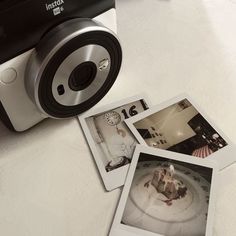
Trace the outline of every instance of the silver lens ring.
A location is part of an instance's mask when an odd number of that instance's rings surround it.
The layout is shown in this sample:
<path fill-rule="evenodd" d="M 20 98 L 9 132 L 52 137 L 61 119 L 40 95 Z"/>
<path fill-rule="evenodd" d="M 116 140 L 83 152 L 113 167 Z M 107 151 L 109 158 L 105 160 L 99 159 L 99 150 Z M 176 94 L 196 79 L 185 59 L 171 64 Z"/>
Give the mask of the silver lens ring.
<path fill-rule="evenodd" d="M 72 53 L 62 62 L 55 75 L 53 81 L 52 85 L 52 89 L 53 95 L 56 101 L 61 104 L 67 106 L 72 106 L 83 103 L 96 93 L 102 86 L 106 80 L 108 75 L 110 71 L 110 56 L 107 50 L 103 47 L 99 45 L 88 45 L 83 47 L 82 47 Z M 89 82 L 88 86 L 80 86 L 85 88 L 83 89 L 73 89 L 73 86 L 69 86 L 70 78 L 73 73 L 74 70 L 82 64 L 90 61 L 91 65 L 96 65 L 96 73 L 90 84 Z M 99 69 L 99 65 L 103 60 L 108 60 L 109 62 L 108 66 L 103 69 Z M 89 80 L 90 74 L 88 69 L 88 75 L 81 76 L 84 81 Z M 72 77 L 71 78 L 77 77 L 75 79 L 79 80 L 81 74 L 86 74 L 78 71 L 76 76 Z M 62 88 L 62 85 L 64 90 L 62 95 L 58 89 Z"/>
<path fill-rule="evenodd" d="M 32 55 L 27 66 L 25 85 L 29 96 L 39 109 L 43 113 L 47 116 L 58 118 L 65 118 L 78 115 L 95 105 L 109 90 L 115 81 L 120 69 L 122 57 L 121 47 L 119 41 L 114 33 L 100 24 L 90 19 L 73 19 L 62 24 L 55 28 L 46 35 L 39 44 Z"/>

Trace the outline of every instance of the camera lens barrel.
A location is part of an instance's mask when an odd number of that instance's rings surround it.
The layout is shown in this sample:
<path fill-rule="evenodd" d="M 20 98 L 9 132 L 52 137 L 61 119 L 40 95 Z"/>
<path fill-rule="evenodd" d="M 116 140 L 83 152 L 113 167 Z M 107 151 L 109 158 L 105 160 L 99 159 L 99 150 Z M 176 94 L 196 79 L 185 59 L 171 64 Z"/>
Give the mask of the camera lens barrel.
<path fill-rule="evenodd" d="M 29 60 L 26 71 L 25 85 L 27 92 L 31 99 L 45 116 L 57 118 L 65 118 L 75 116 L 89 109 L 102 99 L 112 86 L 116 79 L 121 66 L 122 56 L 122 52 L 121 47 L 116 35 L 110 30 L 94 20 L 77 18 L 67 21 L 56 27 L 45 35 L 36 47 Z"/>

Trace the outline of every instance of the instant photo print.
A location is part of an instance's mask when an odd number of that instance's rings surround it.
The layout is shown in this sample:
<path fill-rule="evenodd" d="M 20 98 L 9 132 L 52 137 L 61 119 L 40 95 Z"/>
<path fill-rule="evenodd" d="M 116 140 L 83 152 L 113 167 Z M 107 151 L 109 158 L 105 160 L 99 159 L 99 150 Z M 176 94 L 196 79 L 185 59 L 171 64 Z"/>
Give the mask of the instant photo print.
<path fill-rule="evenodd" d="M 218 168 L 216 162 L 205 159 L 202 160 L 190 158 L 186 155 L 158 149 L 151 148 L 146 146 L 137 145 L 117 210 L 109 236 L 212 236 L 213 218 L 214 214 L 217 179 Z"/>
<path fill-rule="evenodd" d="M 125 122 L 140 144 L 147 145 L 154 148 L 163 149 L 192 156 L 196 158 L 205 159 L 205 158 L 217 160 L 221 169 L 231 164 L 235 161 L 235 149 L 233 144 L 217 126 L 211 120 L 188 95 L 184 94 L 156 106 L 155 106 L 139 115 L 126 120 Z"/>
<path fill-rule="evenodd" d="M 106 106 L 98 109 L 90 111 L 79 117 L 80 122 L 86 138 L 95 160 L 106 189 L 109 191 L 121 186 L 124 184 L 127 173 L 137 141 L 124 122 L 125 119 L 129 118 L 141 113 L 149 108 L 149 104 L 145 95 L 138 95 Z"/>

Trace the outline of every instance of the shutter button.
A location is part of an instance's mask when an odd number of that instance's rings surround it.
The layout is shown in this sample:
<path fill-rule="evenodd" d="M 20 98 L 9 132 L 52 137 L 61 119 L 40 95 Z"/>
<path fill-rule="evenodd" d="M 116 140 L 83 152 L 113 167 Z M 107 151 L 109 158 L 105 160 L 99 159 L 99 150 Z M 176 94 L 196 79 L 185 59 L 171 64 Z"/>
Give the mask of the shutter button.
<path fill-rule="evenodd" d="M 5 70 L 0 73 L 0 80 L 2 83 L 8 85 L 6 84 L 10 84 L 12 83 L 16 80 L 17 76 L 17 74 L 16 70 L 12 68 L 9 68 Z"/>

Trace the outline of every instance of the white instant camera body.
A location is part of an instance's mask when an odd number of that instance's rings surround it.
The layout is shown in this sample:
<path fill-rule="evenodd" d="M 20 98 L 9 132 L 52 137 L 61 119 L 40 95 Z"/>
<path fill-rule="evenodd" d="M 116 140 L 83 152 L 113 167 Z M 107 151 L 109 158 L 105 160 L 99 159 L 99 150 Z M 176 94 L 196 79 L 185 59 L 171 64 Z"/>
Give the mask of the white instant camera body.
<path fill-rule="evenodd" d="M 116 13 L 114 0 L 48 0 L 44 1 L 38 0 L 2 0 L 0 4 L 0 117 L 6 126 L 15 131 L 23 131 L 33 126 L 45 118 L 67 118 L 75 116 L 89 109 L 102 99 L 112 86 L 116 79 L 120 69 L 122 58 L 121 47 L 116 35 Z"/>

